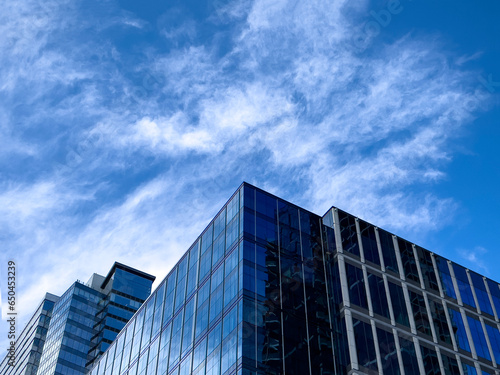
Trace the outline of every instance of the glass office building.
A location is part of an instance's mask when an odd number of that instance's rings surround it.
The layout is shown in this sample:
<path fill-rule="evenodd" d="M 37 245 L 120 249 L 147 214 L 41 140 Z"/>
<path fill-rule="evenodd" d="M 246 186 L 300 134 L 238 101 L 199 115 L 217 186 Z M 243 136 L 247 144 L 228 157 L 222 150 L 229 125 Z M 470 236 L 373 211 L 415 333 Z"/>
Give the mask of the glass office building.
<path fill-rule="evenodd" d="M 498 374 L 500 369 L 500 333 L 499 329 L 500 289 L 497 283 L 340 210 L 333 207 L 322 217 L 244 183 L 235 193 L 146 301 L 92 368 L 91 375 L 165 375 L 288 374 L 292 375 L 345 374 Z"/>
<path fill-rule="evenodd" d="M 50 321 L 52 314 L 52 310 L 59 297 L 46 292 L 46 294 L 28 323 L 19 336 L 16 345 L 16 358 L 14 362 L 14 366 L 9 366 L 9 357 L 6 356 L 0 365 L 0 374 L 5 375 L 36 375 L 44 345 Z"/>
<path fill-rule="evenodd" d="M 117 335 L 151 293 L 151 288 L 155 277 L 117 262 L 116 261 L 106 277 L 94 273 L 87 283 L 76 282 L 60 297 L 48 294 L 16 343 L 17 358 L 14 367 L 8 365 L 6 357 L 0 368 L 0 375 L 72 375 L 87 374 L 94 363 L 115 339 Z"/>

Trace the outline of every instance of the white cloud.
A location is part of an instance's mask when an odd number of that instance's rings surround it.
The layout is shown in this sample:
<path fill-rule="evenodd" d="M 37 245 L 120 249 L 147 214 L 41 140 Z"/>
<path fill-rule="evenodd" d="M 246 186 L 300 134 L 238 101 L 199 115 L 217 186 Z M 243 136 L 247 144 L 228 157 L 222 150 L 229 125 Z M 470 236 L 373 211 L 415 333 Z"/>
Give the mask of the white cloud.
<path fill-rule="evenodd" d="M 475 246 L 474 248 L 466 250 L 462 249 L 458 251 L 462 257 L 465 261 L 465 265 L 470 268 L 478 271 L 488 276 L 490 269 L 488 266 L 486 261 L 487 257 L 488 250 L 481 246 Z"/>

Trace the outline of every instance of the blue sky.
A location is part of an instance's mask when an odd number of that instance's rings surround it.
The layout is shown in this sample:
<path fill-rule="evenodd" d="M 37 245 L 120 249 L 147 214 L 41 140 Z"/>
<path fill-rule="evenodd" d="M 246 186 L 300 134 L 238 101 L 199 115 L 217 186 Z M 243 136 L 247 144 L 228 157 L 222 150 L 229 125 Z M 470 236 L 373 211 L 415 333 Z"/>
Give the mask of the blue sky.
<path fill-rule="evenodd" d="M 25 322 L 46 291 L 60 294 L 76 279 L 87 280 L 93 272 L 106 273 L 116 259 L 162 278 L 243 180 L 322 215 L 332 204 L 492 278 L 500 281 L 498 244 L 500 160 L 498 155 L 500 92 L 500 2 L 493 0 L 478 2 L 442 0 L 399 1 L 294 1 L 282 0 L 114 1 L 21 0 L 6 4 L 0 18 L 0 212 L 2 296 L 5 305 L 5 264 L 10 257 L 18 263 L 18 300 L 21 322 Z M 7 347 L 5 320 L 0 326 L 0 347 Z"/>

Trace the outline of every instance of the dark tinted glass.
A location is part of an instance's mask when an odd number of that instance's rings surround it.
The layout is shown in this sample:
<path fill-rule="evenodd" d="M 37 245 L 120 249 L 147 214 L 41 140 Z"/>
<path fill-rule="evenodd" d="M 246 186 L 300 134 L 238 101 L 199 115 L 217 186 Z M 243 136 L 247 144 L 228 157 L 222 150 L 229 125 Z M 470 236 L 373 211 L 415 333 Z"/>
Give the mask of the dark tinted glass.
<path fill-rule="evenodd" d="M 419 367 L 418 366 L 418 362 L 413 341 L 410 339 L 405 339 L 399 336 L 399 340 L 402 358 L 402 362 L 406 375 L 420 375 Z"/>
<path fill-rule="evenodd" d="M 340 210 L 338 210 L 341 234 L 341 239 L 342 243 L 343 251 L 351 253 L 359 257 L 360 255 L 359 246 L 357 237 L 356 226 L 354 217 Z"/>
<path fill-rule="evenodd" d="M 396 257 L 392 234 L 389 233 L 379 228 L 378 231 L 379 236 L 381 245 L 382 254 L 385 266 L 386 269 L 394 272 L 399 274 L 399 270 Z"/>
<path fill-rule="evenodd" d="M 432 337 L 432 333 L 430 325 L 426 307 L 424 297 L 420 293 L 409 290 L 410 302 L 414 317 L 415 321 L 416 329 L 420 332 L 425 334 Z"/>
<path fill-rule="evenodd" d="M 437 354 L 434 350 L 421 345 L 422 346 L 420 346 L 426 375 L 440 375 L 441 373 L 438 359 Z"/>
<path fill-rule="evenodd" d="M 452 357 L 451 354 L 449 355 L 442 354 L 441 353 L 443 364 L 444 370 L 446 375 L 455 375 L 460 373 L 459 367 L 456 358 Z"/>
<path fill-rule="evenodd" d="M 451 345 L 452 343 L 449 329 L 445 313 L 444 307 L 440 301 L 434 300 L 429 298 L 430 308 L 435 329 L 438 340 L 446 343 Z"/>
<path fill-rule="evenodd" d="M 346 270 L 349 292 L 350 299 L 351 303 L 366 309 L 368 308 L 365 285 L 364 281 L 363 272 L 362 270 L 346 262 Z"/>
<path fill-rule="evenodd" d="M 377 371 L 378 367 L 377 362 L 375 351 L 373 335 L 371 325 L 361 321 L 353 319 L 353 324 L 354 332 L 356 339 L 356 346 L 359 364 L 369 369 Z"/>
<path fill-rule="evenodd" d="M 404 297 L 404 294 L 401 286 L 389 282 L 389 289 L 391 297 L 395 319 L 397 323 L 410 327 L 409 323 L 408 314 Z"/>
<path fill-rule="evenodd" d="M 398 359 L 397 354 L 397 349 L 395 344 L 394 337 L 393 333 L 377 328 L 377 333 L 380 353 L 383 373 L 385 375 L 398 375 L 401 373 L 400 371 Z"/>
<path fill-rule="evenodd" d="M 401 257 L 404 273 L 407 280 L 410 280 L 415 282 L 420 283 L 418 272 L 412 246 L 411 243 L 400 238 L 398 238 L 398 245 Z"/>
<path fill-rule="evenodd" d="M 389 309 L 388 308 L 388 302 L 386 293 L 383 279 L 380 277 L 373 274 L 368 274 L 368 280 L 370 291 L 373 309 L 374 313 L 378 314 L 390 319 Z"/>
<path fill-rule="evenodd" d="M 362 220 L 359 220 L 359 224 L 362 243 L 364 254 L 366 260 L 376 264 L 380 266 L 380 260 L 376 238 L 375 234 L 374 227 Z"/>
<path fill-rule="evenodd" d="M 419 261 L 423 279 L 426 289 L 435 290 L 433 291 L 439 292 L 439 289 L 435 272 L 430 252 L 427 251 L 416 245 L 417 256 Z"/>

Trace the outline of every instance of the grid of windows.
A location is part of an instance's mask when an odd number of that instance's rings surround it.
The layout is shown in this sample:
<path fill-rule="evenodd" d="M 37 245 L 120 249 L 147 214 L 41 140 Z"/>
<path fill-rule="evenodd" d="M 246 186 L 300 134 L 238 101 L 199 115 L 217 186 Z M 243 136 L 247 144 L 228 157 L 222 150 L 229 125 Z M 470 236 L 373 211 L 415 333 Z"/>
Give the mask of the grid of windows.
<path fill-rule="evenodd" d="M 16 343 L 16 357 L 14 362 L 14 366 L 9 365 L 8 356 L 0 364 L 0 373 L 3 375 L 36 375 L 45 343 L 48 329 L 54 305 L 58 297 L 47 293 L 44 299 L 40 304 L 38 308 L 26 326 L 22 331 Z"/>
<path fill-rule="evenodd" d="M 370 374 L 457 374 L 494 373 L 500 370 L 500 333 L 497 320 L 500 303 L 500 290 L 497 284 L 390 233 L 334 208 L 322 218 L 245 183 L 223 208 L 122 331 L 106 353 L 92 370 L 91 375 L 238 374 L 328 374 L 356 372 Z"/>
<path fill-rule="evenodd" d="M 497 319 L 500 306 L 500 296 L 498 284 L 460 266 L 378 228 L 374 228 L 375 243 L 369 237 L 370 225 L 333 207 L 322 222 L 335 230 L 335 234 L 342 236 L 342 247 L 332 259 L 331 266 L 340 270 L 331 272 L 330 285 L 332 291 L 337 290 L 337 296 L 332 296 L 332 307 L 343 309 L 339 321 L 346 329 L 339 329 L 339 337 L 345 336 L 351 348 L 356 348 L 356 355 L 338 353 L 340 367 L 346 370 L 356 369 L 364 373 L 378 373 L 380 368 L 384 374 L 450 374 L 500 373 L 500 332 Z M 373 244 L 377 245 L 381 267 L 366 255 L 365 248 L 375 255 Z M 355 251 L 356 237 L 361 240 L 361 256 Z M 335 284 L 346 285 L 340 292 Z M 357 235 L 353 232 L 357 221 Z M 378 321 L 375 332 L 373 323 Z"/>

